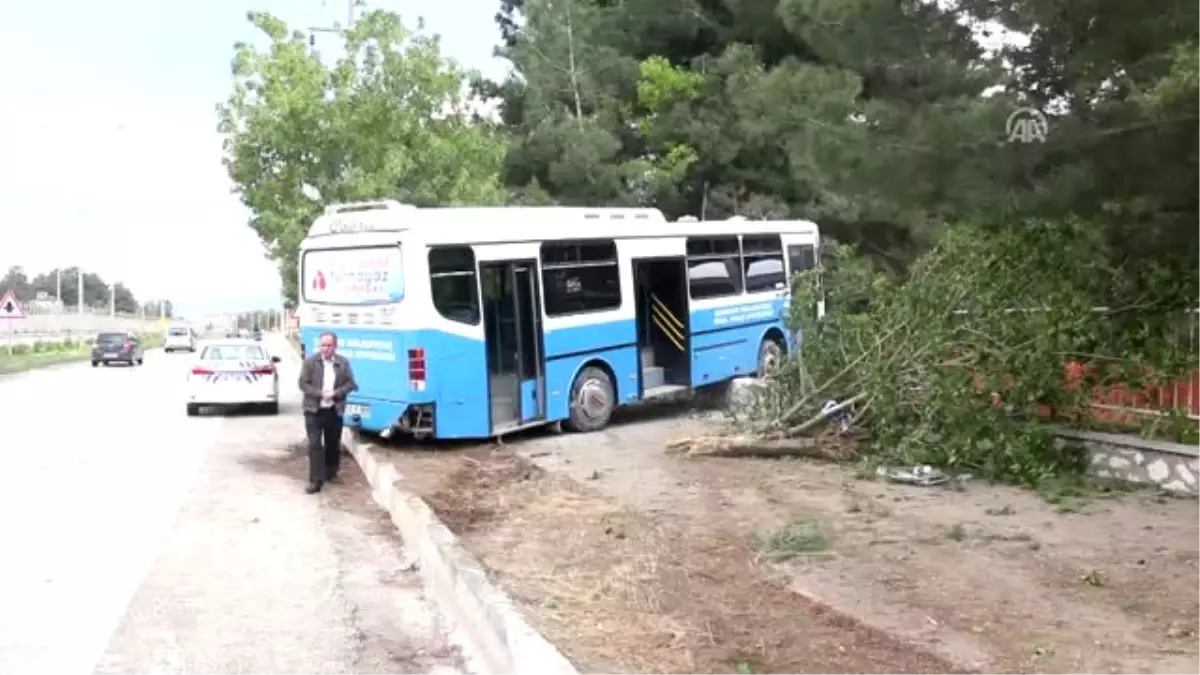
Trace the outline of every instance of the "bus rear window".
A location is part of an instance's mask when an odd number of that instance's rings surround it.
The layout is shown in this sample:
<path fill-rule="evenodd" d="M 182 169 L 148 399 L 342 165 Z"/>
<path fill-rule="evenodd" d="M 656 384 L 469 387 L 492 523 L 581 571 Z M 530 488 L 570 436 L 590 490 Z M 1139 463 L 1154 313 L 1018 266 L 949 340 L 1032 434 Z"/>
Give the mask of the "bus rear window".
<path fill-rule="evenodd" d="M 319 304 L 363 305 L 401 302 L 404 295 L 403 272 L 401 250 L 398 246 L 316 250 L 305 251 L 302 261 L 302 292 L 304 301 Z"/>

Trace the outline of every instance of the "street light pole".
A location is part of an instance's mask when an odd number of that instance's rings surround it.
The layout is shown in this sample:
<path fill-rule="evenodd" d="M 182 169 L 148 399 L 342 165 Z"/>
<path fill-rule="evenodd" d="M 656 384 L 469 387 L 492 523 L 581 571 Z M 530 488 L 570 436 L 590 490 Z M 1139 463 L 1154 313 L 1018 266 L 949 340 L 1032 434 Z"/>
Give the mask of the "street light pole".
<path fill-rule="evenodd" d="M 78 314 L 80 317 L 84 316 L 84 283 L 83 270 L 81 266 L 77 266 L 77 295 L 78 293 L 77 304 Z"/>

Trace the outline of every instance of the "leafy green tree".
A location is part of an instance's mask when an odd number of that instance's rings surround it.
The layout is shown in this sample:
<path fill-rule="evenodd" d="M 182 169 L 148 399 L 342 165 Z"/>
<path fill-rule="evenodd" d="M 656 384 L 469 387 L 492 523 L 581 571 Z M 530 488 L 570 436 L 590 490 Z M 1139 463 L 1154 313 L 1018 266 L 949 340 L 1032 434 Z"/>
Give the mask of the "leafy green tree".
<path fill-rule="evenodd" d="M 297 295 L 297 249 L 311 223 L 327 203 L 386 198 L 421 205 L 492 204 L 503 202 L 506 193 L 498 177 L 506 150 L 503 133 L 472 118 L 467 107 L 467 74 L 440 55 L 437 40 L 408 32 L 394 12 L 374 11 L 363 14 L 352 28 L 340 32 L 344 54 L 327 67 L 304 33 L 289 30 L 285 23 L 269 14 L 252 12 L 248 19 L 270 40 L 265 49 L 239 43 L 233 62 L 234 88 L 228 100 L 219 107 L 219 129 L 225 136 L 225 164 L 239 196 L 252 213 L 250 224 L 279 266 L 286 296 L 294 302 Z"/>
<path fill-rule="evenodd" d="M 152 301 L 144 303 L 141 308 L 142 313 L 149 318 L 153 318 L 161 316 L 165 318 L 171 318 L 174 316 L 173 311 L 173 305 L 171 301 L 166 300 L 160 301 Z"/>
<path fill-rule="evenodd" d="M 31 289 L 29 279 L 23 267 L 18 265 L 15 265 L 10 267 L 2 278 L 0 278 L 0 293 L 12 290 L 20 300 L 27 301 L 31 299 Z"/>
<path fill-rule="evenodd" d="M 1133 256 L 1175 256 L 1174 270 L 1195 269 L 1197 202 L 1197 6 L 1178 0 L 1151 0 L 1150 6 L 1098 0 L 1064 6 L 1049 0 L 961 0 L 944 4 L 915 0 L 684 0 L 668 3 L 645 0 L 501 0 L 497 21 L 517 77 L 489 90 L 505 99 L 504 122 L 514 135 L 504 179 L 516 191 L 534 185 L 547 198 L 561 202 L 603 204 L 652 203 L 672 216 L 810 217 L 841 241 L 854 243 L 901 270 L 951 222 L 1019 223 L 1025 219 L 1078 217 L 1107 229 Z M 1005 120 L 1021 107 L 1035 108 L 1050 119 L 1046 143 L 1009 143 Z M 686 71 L 698 77 L 687 96 L 644 99 L 656 75 L 647 69 Z M 998 50 L 985 48 L 986 20 L 1025 36 Z M 564 46 L 566 9 L 571 9 L 575 53 L 590 55 L 572 65 Z M 645 173 L 674 151 L 673 171 Z M 586 137 L 568 132 L 571 117 L 583 121 Z"/>
<path fill-rule="evenodd" d="M 545 203 L 548 193 L 559 204 L 631 204 L 637 201 L 630 193 L 620 153 L 631 132 L 623 129 L 627 107 L 622 101 L 622 86 L 627 88 L 637 74 L 637 62 L 607 43 L 605 35 L 612 26 L 605 20 L 611 13 L 587 0 L 525 0 L 520 3 L 505 3 L 497 18 L 506 34 L 506 46 L 499 52 L 519 66 L 520 76 L 499 85 L 483 88 L 484 94 L 505 99 L 504 123 L 515 136 L 505 164 L 505 182 L 513 187 L 514 199 L 524 203 Z M 521 28 L 508 24 L 518 7 L 525 13 Z"/>
<path fill-rule="evenodd" d="M 516 135 L 506 166 L 506 181 L 517 188 L 534 181 L 555 200 L 601 204 L 652 203 L 673 216 L 813 217 L 845 240 L 863 240 L 887 252 L 933 230 L 944 214 L 964 204 L 973 206 L 995 170 L 975 145 L 995 146 L 1008 111 L 996 100 L 981 100 L 979 94 L 998 80 L 996 61 L 985 56 L 968 31 L 935 7 L 898 8 L 894 2 L 741 1 L 685 0 L 677 3 L 528 0 L 502 4 L 498 19 L 507 44 L 502 50 L 521 76 L 492 90 L 506 99 L 505 121 Z M 607 141 L 587 143 L 560 131 L 562 118 L 586 118 L 590 137 Z M 572 61 L 565 45 L 567 9 L 571 10 L 574 52 L 596 56 Z M 563 164 L 586 167 L 587 171 L 563 172 Z M 918 170 L 896 170 L 909 163 Z"/>
<path fill-rule="evenodd" d="M 104 311 L 109 309 L 114 300 L 116 311 L 122 313 L 136 313 L 139 308 L 138 302 L 130 289 L 120 282 L 112 285 L 97 274 L 84 272 L 84 305 L 95 310 Z M 0 293 L 11 288 L 20 300 L 27 303 L 36 299 L 38 293 L 45 293 L 54 298 L 58 289 L 58 269 L 35 275 L 30 279 L 22 266 L 12 266 L 0 281 Z M 68 307 L 78 306 L 78 268 L 73 268 L 62 269 L 62 303 Z"/>

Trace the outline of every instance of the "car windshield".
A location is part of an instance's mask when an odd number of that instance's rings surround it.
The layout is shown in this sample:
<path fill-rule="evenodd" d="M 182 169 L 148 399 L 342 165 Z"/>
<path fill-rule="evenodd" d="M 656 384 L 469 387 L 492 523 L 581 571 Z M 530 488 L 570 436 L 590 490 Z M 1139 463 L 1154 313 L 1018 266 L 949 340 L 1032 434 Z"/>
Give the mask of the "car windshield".
<path fill-rule="evenodd" d="M 173 328 L 169 330 L 169 335 L 174 336 L 184 336 L 188 335 L 188 330 L 185 328 Z"/>
<path fill-rule="evenodd" d="M 207 346 L 201 356 L 201 360 L 220 361 L 224 360 L 233 361 L 244 361 L 267 360 L 266 355 L 262 348 L 254 345 L 228 344 Z"/>
<path fill-rule="evenodd" d="M 122 343 L 130 337 L 123 333 L 102 333 L 97 336 L 96 341 L 99 344 L 111 344 Z"/>

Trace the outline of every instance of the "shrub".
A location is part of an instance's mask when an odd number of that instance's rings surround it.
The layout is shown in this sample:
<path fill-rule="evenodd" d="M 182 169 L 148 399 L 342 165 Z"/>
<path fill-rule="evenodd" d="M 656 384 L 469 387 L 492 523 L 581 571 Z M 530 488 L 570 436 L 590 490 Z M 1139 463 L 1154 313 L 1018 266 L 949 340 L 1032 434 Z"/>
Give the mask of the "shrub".
<path fill-rule="evenodd" d="M 1158 379 L 1194 372 L 1197 355 L 1177 334 L 1187 308 L 1195 302 L 1196 276 L 1173 278 L 1147 262 L 1129 263 L 1122 250 L 1109 246 L 1099 229 L 1077 222 L 1026 222 L 991 229 L 951 226 L 935 248 L 916 261 L 903 281 L 877 273 L 866 259 L 845 247 L 830 246 L 824 271 L 799 274 L 792 298 L 793 324 L 803 335 L 802 349 L 771 378 L 749 422 L 762 434 L 806 435 L 824 427 L 822 409 L 827 401 L 851 402 L 848 414 L 869 436 L 864 448 L 874 461 L 905 465 L 930 464 L 969 471 L 991 478 L 1035 486 L 1057 474 L 1082 471 L 1078 456 L 1061 451 L 1044 425 L 1018 423 L 1037 419 L 1039 408 L 1070 414 L 1088 406 L 1094 387 L 1145 377 L 1147 362 Z M 1102 376 L 1076 387 L 1064 387 L 1064 363 L 1103 364 Z M 812 308 L 824 292 L 829 314 L 817 321 Z"/>

